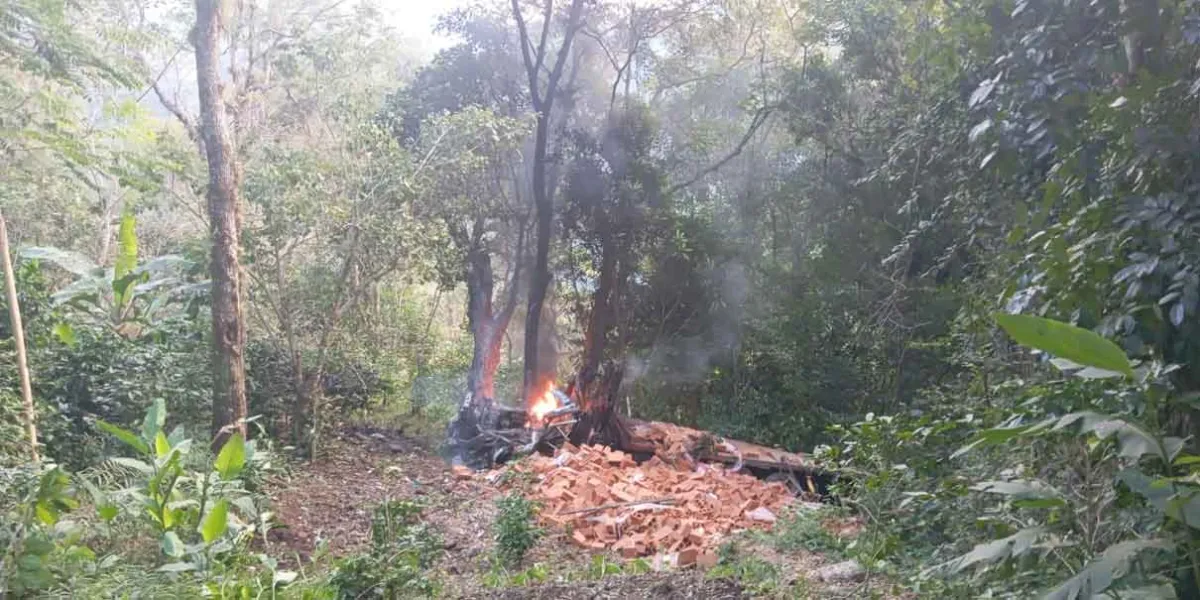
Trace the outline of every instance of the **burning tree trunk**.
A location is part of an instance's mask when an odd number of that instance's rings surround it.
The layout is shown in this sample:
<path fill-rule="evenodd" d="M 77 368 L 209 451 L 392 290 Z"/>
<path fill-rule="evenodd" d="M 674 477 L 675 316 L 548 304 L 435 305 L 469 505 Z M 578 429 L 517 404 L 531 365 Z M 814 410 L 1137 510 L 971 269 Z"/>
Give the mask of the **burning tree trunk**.
<path fill-rule="evenodd" d="M 587 444 L 601 444 L 628 451 L 634 451 L 633 440 L 628 425 L 616 409 L 618 405 L 617 400 L 623 378 L 623 367 L 615 362 L 609 361 L 602 364 L 597 373 L 587 382 L 577 382 L 576 395 L 583 401 L 583 409 L 569 436 L 570 441 L 576 445 Z"/>
<path fill-rule="evenodd" d="M 544 366 L 539 364 L 539 330 L 543 308 L 551 279 L 548 261 L 553 218 L 553 194 L 547 181 L 548 139 L 554 102 L 560 91 L 559 85 L 575 34 L 581 26 L 584 0 L 572 0 L 561 44 L 544 86 L 541 82 L 542 72 L 547 63 L 547 43 L 550 36 L 554 10 L 554 0 L 542 0 L 542 28 L 540 37 L 535 43 L 528 32 L 518 0 L 512 0 L 512 12 L 518 26 L 523 62 L 528 79 L 531 104 L 537 115 L 532 173 L 532 184 L 537 223 L 537 244 L 536 260 L 529 293 L 525 333 L 525 360 L 523 394 L 527 403 L 532 400 L 540 385 Z"/>
<path fill-rule="evenodd" d="M 610 335 L 616 323 L 616 300 L 621 279 L 617 247 L 611 231 L 606 231 L 601 242 L 602 252 L 600 270 L 592 299 L 593 304 L 585 335 L 585 349 L 582 364 L 575 383 L 575 395 L 582 405 L 582 412 L 570 436 L 573 443 L 602 443 L 621 449 L 630 450 L 630 431 L 616 409 L 623 376 L 623 368 L 619 362 L 606 359 Z"/>
<path fill-rule="evenodd" d="M 495 376 L 501 360 L 505 334 L 517 305 L 522 264 L 524 260 L 525 220 L 521 220 L 519 227 L 518 243 L 513 258 L 504 306 L 497 312 L 494 303 L 494 276 L 491 251 L 483 243 L 483 224 L 477 221 L 470 237 L 466 274 L 468 301 L 468 317 L 474 343 L 472 361 L 467 378 L 468 390 L 457 416 L 451 424 L 448 433 L 448 439 L 457 460 L 476 466 L 484 466 L 493 459 L 491 448 L 479 440 L 484 431 L 524 425 L 523 410 L 513 414 L 501 414 L 501 408 L 495 401 Z M 466 232 L 459 229 L 457 236 L 461 243 L 467 241 Z"/>
<path fill-rule="evenodd" d="M 490 405 L 495 397 L 495 376 L 501 360 L 504 337 L 516 307 L 519 288 L 520 264 L 522 260 L 524 234 L 522 231 L 512 272 L 508 285 L 507 301 L 499 313 L 495 312 L 493 300 L 494 286 L 490 252 L 482 248 L 473 249 L 468 258 L 467 288 L 468 294 L 468 318 L 474 341 L 472 362 L 468 375 L 468 388 L 470 395 L 470 402 L 478 408 L 485 408 Z"/>

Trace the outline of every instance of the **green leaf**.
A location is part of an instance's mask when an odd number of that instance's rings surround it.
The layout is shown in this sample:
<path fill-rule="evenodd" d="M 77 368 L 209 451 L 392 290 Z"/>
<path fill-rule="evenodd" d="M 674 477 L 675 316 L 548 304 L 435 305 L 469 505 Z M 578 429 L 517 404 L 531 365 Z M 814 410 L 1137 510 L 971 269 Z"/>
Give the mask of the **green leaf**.
<path fill-rule="evenodd" d="M 981 431 L 976 435 L 975 439 L 952 454 L 950 458 L 956 458 L 978 447 L 1004 443 L 1016 438 L 1039 433 L 1049 428 L 1055 423 L 1055 419 L 1050 418 L 1033 424 L 989 429 Z"/>
<path fill-rule="evenodd" d="M 1013 501 L 1012 506 L 1019 509 L 1042 509 L 1061 508 L 1067 506 L 1067 502 L 1060 498 L 1041 498 L 1037 499 L 1019 499 Z"/>
<path fill-rule="evenodd" d="M 1192 455 L 1184 455 L 1178 457 L 1174 460 L 1174 464 L 1178 466 L 1183 466 L 1193 464 L 1200 463 L 1200 456 Z"/>
<path fill-rule="evenodd" d="M 162 525 L 164 529 L 169 529 L 175 526 L 176 523 L 179 522 L 179 517 L 180 511 L 167 507 L 162 512 Z"/>
<path fill-rule="evenodd" d="M 1131 540 L 1118 543 L 1107 548 L 1100 557 L 1090 563 L 1081 571 L 1064 583 L 1044 596 L 1044 600 L 1075 600 L 1080 598 L 1089 599 L 1097 596 L 1108 588 L 1128 571 L 1129 566 L 1139 553 L 1150 549 L 1169 550 L 1174 544 L 1156 539 L 1148 540 Z"/>
<path fill-rule="evenodd" d="M 114 266 L 114 281 L 122 279 L 132 272 L 137 266 L 138 242 L 136 234 L 136 220 L 131 211 L 126 210 L 121 218 L 118 234 L 118 253 Z"/>
<path fill-rule="evenodd" d="M 942 565 L 942 567 L 952 572 L 959 572 L 971 566 L 980 566 L 994 563 L 1012 557 L 1017 557 L 1028 551 L 1039 538 L 1045 534 L 1045 530 L 1041 526 L 1023 529 L 1008 537 L 977 545 L 969 552 Z"/>
<path fill-rule="evenodd" d="M 217 456 L 214 467 L 220 475 L 223 480 L 230 480 L 237 477 L 244 468 L 246 452 L 244 439 L 240 432 L 230 436 Z"/>
<path fill-rule="evenodd" d="M 998 313 L 993 316 L 999 325 L 1018 343 L 1085 366 L 1119 373 L 1133 378 L 1133 372 L 1127 357 L 1117 345 L 1094 332 L 1057 321 L 1028 315 Z"/>
<path fill-rule="evenodd" d="M 77 276 L 95 276 L 103 273 L 102 269 L 88 258 L 80 253 L 52 247 L 30 247 L 19 252 L 23 258 L 49 261 Z"/>
<path fill-rule="evenodd" d="M 61 342 L 69 347 L 74 347 L 77 342 L 77 339 L 74 330 L 71 325 L 65 322 L 59 322 L 54 326 L 53 331 L 54 334 Z"/>
<path fill-rule="evenodd" d="M 47 504 L 39 501 L 35 506 L 35 513 L 39 521 L 46 525 L 54 525 L 58 519 L 57 513 Z"/>
<path fill-rule="evenodd" d="M 1117 478 L 1135 492 L 1145 498 L 1147 502 L 1169 518 L 1180 522 L 1194 529 L 1200 529 L 1200 494 L 1195 493 L 1192 488 L 1177 486 L 1170 480 L 1151 478 L 1137 469 L 1129 468 L 1118 473 Z"/>
<path fill-rule="evenodd" d="M 101 519 L 105 521 L 110 521 L 118 516 L 119 512 L 119 508 L 114 504 L 102 504 L 97 507 L 97 512 Z"/>
<path fill-rule="evenodd" d="M 163 535 L 161 542 L 164 554 L 172 558 L 179 558 L 183 556 L 184 552 L 184 545 L 182 541 L 174 531 L 169 531 Z"/>
<path fill-rule="evenodd" d="M 114 457 L 108 460 L 111 463 L 133 469 L 145 475 L 151 475 L 153 472 L 153 467 L 145 462 L 135 459 L 124 457 Z"/>
<path fill-rule="evenodd" d="M 1146 455 L 1152 455 L 1165 462 L 1170 462 L 1183 448 L 1183 439 L 1168 437 L 1159 440 L 1147 431 L 1135 424 L 1118 417 L 1087 411 L 1081 411 L 1066 415 L 1059 419 L 1053 429 L 1057 431 L 1079 423 L 1081 433 L 1092 433 L 1101 439 L 1116 438 L 1120 449 L 1120 456 L 1135 461 Z"/>
<path fill-rule="evenodd" d="M 1176 600 L 1178 597 L 1173 586 L 1169 584 L 1151 584 L 1145 586 L 1136 588 L 1119 590 L 1119 598 L 1122 600 Z"/>
<path fill-rule="evenodd" d="M 161 457 L 167 454 L 171 450 L 171 446 L 165 434 L 160 430 L 157 434 L 154 439 L 156 456 Z"/>
<path fill-rule="evenodd" d="M 278 585 L 284 585 L 289 584 L 296 580 L 298 576 L 298 572 L 283 570 L 281 571 L 277 571 L 273 574 L 272 583 L 273 586 Z"/>
<path fill-rule="evenodd" d="M 96 426 L 103 431 L 115 437 L 122 442 L 143 454 L 149 453 L 149 449 L 146 443 L 131 432 L 102 420 L 97 420 Z"/>
<path fill-rule="evenodd" d="M 156 398 L 147 412 L 144 419 L 142 429 L 142 436 L 145 441 L 153 440 L 162 429 L 165 423 L 166 415 L 165 401 L 160 398 Z"/>
<path fill-rule="evenodd" d="M 224 534 L 227 528 L 228 504 L 228 500 L 222 499 L 216 503 L 205 517 L 202 522 L 199 530 L 205 543 L 210 544 Z"/>
<path fill-rule="evenodd" d="M 1011 496 L 1017 499 L 1041 499 L 1060 498 L 1061 494 L 1049 486 L 1037 481 L 1013 480 L 1011 481 L 985 481 L 971 487 L 972 490 Z"/>
<path fill-rule="evenodd" d="M 186 435 L 186 431 L 183 424 L 178 424 L 173 428 L 171 432 L 167 437 L 169 443 L 173 446 L 179 445 L 187 439 Z"/>
<path fill-rule="evenodd" d="M 196 564 L 189 562 L 178 562 L 174 563 L 170 563 L 159 567 L 158 571 L 163 572 L 172 572 L 176 573 L 181 572 L 193 571 L 197 569 Z"/>

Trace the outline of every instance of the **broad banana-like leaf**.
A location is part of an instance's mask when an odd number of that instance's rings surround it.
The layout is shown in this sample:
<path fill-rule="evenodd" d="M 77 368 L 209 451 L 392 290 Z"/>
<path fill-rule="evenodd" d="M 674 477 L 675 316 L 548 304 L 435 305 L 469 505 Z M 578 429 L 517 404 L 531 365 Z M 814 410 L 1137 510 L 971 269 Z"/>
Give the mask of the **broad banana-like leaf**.
<path fill-rule="evenodd" d="M 103 270 L 89 258 L 77 252 L 51 247 L 30 247 L 20 251 L 20 256 L 24 258 L 48 261 L 80 277 L 94 277 L 103 275 Z"/>
<path fill-rule="evenodd" d="M 118 234 L 118 252 L 114 266 L 114 282 L 123 278 L 132 273 L 137 266 L 138 254 L 138 242 L 136 232 L 136 220 L 131 212 L 126 211 L 121 218 Z"/>
<path fill-rule="evenodd" d="M 1119 373 L 1129 377 L 1134 375 L 1127 356 L 1117 345 L 1092 331 L 1049 319 L 1027 315 L 998 313 L 993 316 L 998 323 L 1016 342 L 1087 367 Z"/>
<path fill-rule="evenodd" d="M 972 441 L 952 454 L 950 458 L 956 458 L 978 447 L 1004 443 L 1023 436 L 1035 435 L 1047 430 L 1055 423 L 1055 419 L 1051 418 L 1035 423 L 1023 425 L 1015 425 L 984 430 L 978 433 Z"/>
<path fill-rule="evenodd" d="M 148 454 L 149 448 L 146 442 L 139 438 L 133 433 L 117 426 L 106 422 L 102 420 L 97 420 L 96 425 L 101 430 L 114 436 L 119 440 L 135 449 L 140 454 Z"/>
<path fill-rule="evenodd" d="M 164 554 L 172 558 L 179 558 L 183 556 L 184 552 L 184 544 L 177 534 L 173 531 L 169 531 L 163 535 L 161 543 Z"/>
<path fill-rule="evenodd" d="M 974 485 L 970 488 L 976 491 L 999 494 L 1013 497 L 1017 499 L 1056 499 L 1061 498 L 1061 494 L 1053 488 L 1039 481 L 1027 480 L 1012 480 L 1008 481 L 985 481 Z"/>
<path fill-rule="evenodd" d="M 1146 499 L 1148 503 L 1170 518 L 1180 522 L 1194 529 L 1200 530 L 1200 494 L 1190 487 L 1180 486 L 1169 480 L 1152 478 L 1133 468 L 1123 470 L 1117 477 L 1132 490 Z"/>
<path fill-rule="evenodd" d="M 1066 415 L 1060 418 L 1054 429 L 1058 430 L 1080 423 L 1080 433 L 1093 433 L 1102 440 L 1114 436 L 1118 443 L 1121 456 L 1135 461 L 1146 455 L 1151 455 L 1169 464 L 1183 447 L 1183 439 L 1172 437 L 1165 437 L 1161 441 L 1143 428 L 1122 418 L 1088 411 L 1082 411 Z"/>
<path fill-rule="evenodd" d="M 165 401 L 161 398 L 156 398 L 147 412 L 144 419 L 142 427 L 142 436 L 144 440 L 153 440 L 162 429 L 165 423 L 166 415 Z"/>

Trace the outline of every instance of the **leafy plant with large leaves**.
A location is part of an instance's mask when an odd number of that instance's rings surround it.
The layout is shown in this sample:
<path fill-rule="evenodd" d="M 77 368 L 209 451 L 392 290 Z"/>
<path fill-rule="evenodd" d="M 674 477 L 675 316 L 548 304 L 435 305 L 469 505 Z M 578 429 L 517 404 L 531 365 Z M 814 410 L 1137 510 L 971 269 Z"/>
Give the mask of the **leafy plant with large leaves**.
<path fill-rule="evenodd" d="M 1038 409 L 1039 397 L 1027 401 L 1028 409 L 1012 416 L 1000 427 L 980 431 L 958 456 L 997 444 L 1057 444 L 1062 464 L 1009 469 L 1001 479 L 974 482 L 972 491 L 1004 500 L 992 516 L 1003 530 L 1016 530 L 1007 537 L 982 544 L 939 567 L 954 574 L 971 569 L 978 572 L 1005 566 L 1004 573 L 1032 583 L 1065 570 L 1070 577 L 1045 592 L 1048 599 L 1069 600 L 1115 593 L 1119 597 L 1174 597 L 1172 581 L 1185 588 L 1200 579 L 1200 485 L 1196 484 L 1200 458 L 1183 452 L 1185 440 L 1169 435 L 1160 418 L 1181 401 L 1168 379 L 1173 369 L 1154 362 L 1133 366 L 1118 346 L 1091 331 L 1035 316 L 1002 314 L 996 320 L 1014 340 L 1052 356 L 1055 367 L 1068 371 L 1070 377 L 1102 379 L 1093 389 L 1100 397 L 1090 399 L 1088 409 L 1063 413 Z"/>
<path fill-rule="evenodd" d="M 177 426 L 168 434 L 165 428 L 167 415 L 165 402 L 159 399 L 148 410 L 139 430 L 135 432 L 101 421 L 96 425 L 132 449 L 137 457 L 114 457 L 110 462 L 138 473 L 135 486 L 105 493 L 95 486 L 89 486 L 102 519 L 115 519 L 122 510 L 144 518 L 160 537 L 162 554 L 167 561 L 160 569 L 171 572 L 206 571 L 218 567 L 222 556 L 241 548 L 257 533 L 264 533 L 269 524 L 269 514 L 260 511 L 253 496 L 247 492 L 240 477 L 250 464 L 265 457 L 257 455 L 254 442 L 248 442 L 239 434 L 231 435 L 214 458 L 193 456 L 193 444 L 182 426 Z"/>
<path fill-rule="evenodd" d="M 22 251 L 23 258 L 52 263 L 76 277 L 75 281 L 54 293 L 52 301 L 71 310 L 70 315 L 90 326 L 108 326 L 122 336 L 131 339 L 158 332 L 156 326 L 181 313 L 195 315 L 201 302 L 205 299 L 208 284 L 188 276 L 193 266 L 181 256 L 166 255 L 139 262 L 135 216 L 128 212 L 121 218 L 118 236 L 118 251 L 113 268 L 103 268 L 77 252 L 51 247 L 32 247 Z M 69 345 L 74 344 L 75 334 L 69 320 L 56 325 L 55 331 L 61 341 Z"/>

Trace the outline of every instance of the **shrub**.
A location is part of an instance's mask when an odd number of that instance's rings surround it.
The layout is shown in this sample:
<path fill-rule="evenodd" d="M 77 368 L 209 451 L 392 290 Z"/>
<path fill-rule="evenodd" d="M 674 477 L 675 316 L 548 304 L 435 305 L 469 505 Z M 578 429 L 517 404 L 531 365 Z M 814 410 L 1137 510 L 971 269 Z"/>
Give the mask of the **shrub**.
<path fill-rule="evenodd" d="M 543 532 L 535 524 L 536 504 L 518 494 L 512 493 L 497 501 L 499 512 L 495 525 L 496 557 L 501 564 L 511 568 L 520 565 L 526 554 L 539 540 Z"/>
<path fill-rule="evenodd" d="M 338 597 L 346 599 L 375 598 L 426 597 L 434 594 L 438 588 L 437 583 L 428 577 L 426 571 L 435 561 L 442 545 L 437 535 L 426 525 L 420 522 L 421 505 L 412 502 L 388 500 L 372 511 L 372 548 L 370 552 L 349 557 L 338 562 L 330 582 Z"/>
<path fill-rule="evenodd" d="M 77 524 L 62 518 L 79 505 L 67 475 L 59 467 L 27 468 L 0 470 L 0 542 L 0 597 L 22 597 L 51 589 L 75 576 L 91 570 L 95 560 L 95 554 L 81 543 L 81 529 Z"/>

